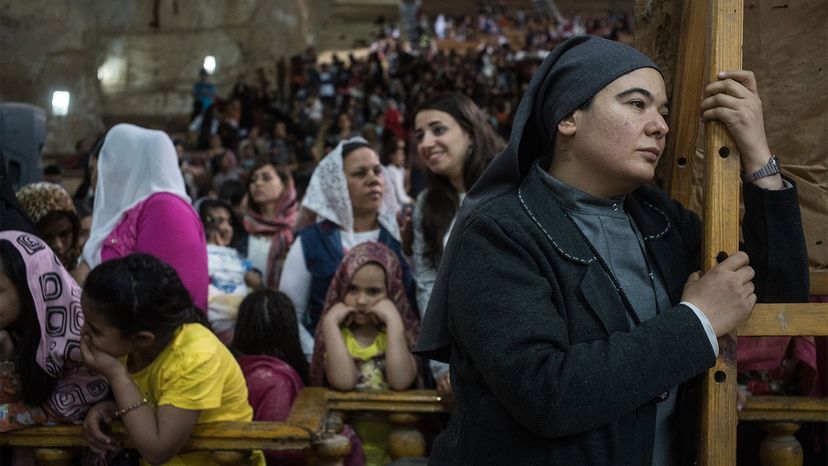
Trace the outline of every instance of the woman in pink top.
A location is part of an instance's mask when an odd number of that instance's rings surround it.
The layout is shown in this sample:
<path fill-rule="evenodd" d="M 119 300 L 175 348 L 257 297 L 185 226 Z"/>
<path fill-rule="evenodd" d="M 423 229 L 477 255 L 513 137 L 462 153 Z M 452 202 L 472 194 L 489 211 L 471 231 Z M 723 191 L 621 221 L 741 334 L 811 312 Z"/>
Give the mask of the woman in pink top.
<path fill-rule="evenodd" d="M 87 271 L 104 261 L 139 252 L 154 255 L 174 268 L 197 306 L 206 310 L 209 279 L 205 236 L 199 217 L 191 205 L 178 164 L 177 152 L 166 133 L 127 124 L 118 124 L 109 131 L 97 159 L 97 169 L 92 172 L 95 195 L 92 229 L 83 251 L 81 268 Z M 78 278 L 81 283 L 86 276 L 83 272 Z"/>

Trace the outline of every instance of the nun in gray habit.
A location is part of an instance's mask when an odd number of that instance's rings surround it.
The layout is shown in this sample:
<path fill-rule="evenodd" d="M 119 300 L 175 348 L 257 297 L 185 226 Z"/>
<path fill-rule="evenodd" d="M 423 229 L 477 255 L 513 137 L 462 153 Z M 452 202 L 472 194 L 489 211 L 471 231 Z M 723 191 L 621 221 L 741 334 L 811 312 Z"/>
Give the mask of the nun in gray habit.
<path fill-rule="evenodd" d="M 429 463 L 436 465 L 663 465 L 692 463 L 695 440 L 697 410 L 689 381 L 714 365 L 718 350 L 716 337 L 726 334 L 747 316 L 757 299 L 794 302 L 808 297 L 808 268 L 795 185 L 782 177 L 767 145 L 755 79 L 750 71 L 728 71 L 706 87 L 701 117 L 726 123 L 740 150 L 745 198 L 744 248 L 700 277 L 700 218 L 649 184 L 665 144 L 667 100 L 663 79 L 652 61 L 629 46 L 594 37 L 576 37 L 554 48 L 537 70 L 518 109 L 508 147 L 492 163 L 465 200 L 443 257 L 415 352 L 451 364 L 451 381 L 457 405 L 447 428 L 435 440 Z"/>

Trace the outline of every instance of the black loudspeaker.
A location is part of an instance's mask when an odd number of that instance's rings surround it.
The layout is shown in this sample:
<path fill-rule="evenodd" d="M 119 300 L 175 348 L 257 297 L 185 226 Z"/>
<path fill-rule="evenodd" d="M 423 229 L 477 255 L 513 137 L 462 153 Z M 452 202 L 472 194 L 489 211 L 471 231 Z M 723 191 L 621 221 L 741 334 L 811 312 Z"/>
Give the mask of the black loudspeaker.
<path fill-rule="evenodd" d="M 1 103 L 0 108 L 0 151 L 4 156 L 7 167 L 7 179 L 12 185 L 15 191 L 24 185 L 42 180 L 42 170 L 40 158 L 46 135 L 46 112 L 41 108 L 33 105 L 22 103 Z"/>

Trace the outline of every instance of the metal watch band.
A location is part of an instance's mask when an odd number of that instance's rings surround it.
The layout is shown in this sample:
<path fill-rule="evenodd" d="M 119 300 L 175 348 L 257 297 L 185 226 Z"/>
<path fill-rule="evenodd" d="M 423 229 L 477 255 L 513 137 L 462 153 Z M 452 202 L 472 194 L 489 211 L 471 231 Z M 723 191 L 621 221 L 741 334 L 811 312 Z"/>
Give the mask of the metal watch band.
<path fill-rule="evenodd" d="M 741 178 L 743 182 L 752 182 L 765 177 L 781 173 L 776 156 L 771 156 L 771 159 L 764 165 L 757 170 L 749 174 L 741 173 Z"/>

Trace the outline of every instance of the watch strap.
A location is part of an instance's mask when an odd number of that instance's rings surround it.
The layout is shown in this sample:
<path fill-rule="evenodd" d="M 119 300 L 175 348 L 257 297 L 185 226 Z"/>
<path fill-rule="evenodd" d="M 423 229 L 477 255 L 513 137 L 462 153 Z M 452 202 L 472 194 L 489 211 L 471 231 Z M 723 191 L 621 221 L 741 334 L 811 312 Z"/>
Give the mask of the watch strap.
<path fill-rule="evenodd" d="M 770 160 L 764 165 L 757 170 L 749 174 L 741 173 L 741 178 L 744 183 L 753 182 L 762 178 L 780 173 L 780 170 L 776 156 L 771 156 Z"/>

